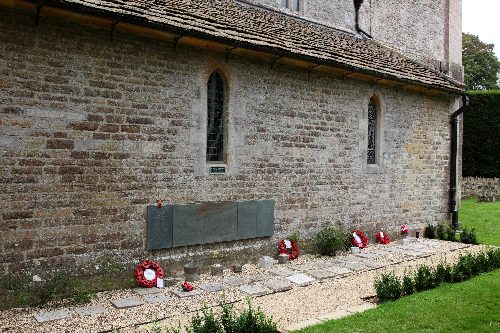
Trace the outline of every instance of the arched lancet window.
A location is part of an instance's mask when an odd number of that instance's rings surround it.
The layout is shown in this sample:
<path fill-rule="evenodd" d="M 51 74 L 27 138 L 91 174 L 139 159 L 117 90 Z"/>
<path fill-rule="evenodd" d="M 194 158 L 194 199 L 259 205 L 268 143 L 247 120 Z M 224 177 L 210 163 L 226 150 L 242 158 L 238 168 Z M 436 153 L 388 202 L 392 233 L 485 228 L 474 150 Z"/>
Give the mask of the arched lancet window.
<path fill-rule="evenodd" d="M 216 70 L 210 77 L 207 84 L 207 105 L 208 109 L 207 116 L 207 161 L 212 162 L 224 162 L 224 88 L 224 84 L 221 76 Z"/>
<path fill-rule="evenodd" d="M 375 98 L 371 98 L 368 105 L 368 125 L 367 148 L 367 164 L 376 164 L 376 152 L 377 146 L 376 148 L 377 137 L 376 139 L 377 133 L 377 105 L 374 99 Z"/>

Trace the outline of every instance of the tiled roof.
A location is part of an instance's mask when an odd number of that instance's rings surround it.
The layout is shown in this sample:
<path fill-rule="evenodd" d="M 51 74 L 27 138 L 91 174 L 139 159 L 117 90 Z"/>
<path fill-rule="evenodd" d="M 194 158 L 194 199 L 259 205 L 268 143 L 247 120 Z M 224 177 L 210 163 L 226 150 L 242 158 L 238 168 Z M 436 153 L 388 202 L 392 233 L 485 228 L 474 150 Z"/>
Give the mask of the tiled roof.
<path fill-rule="evenodd" d="M 367 74 L 381 78 L 452 92 L 463 92 L 463 84 L 450 78 L 372 40 L 360 38 L 350 34 L 282 14 L 242 4 L 232 0 L 53 0 L 43 1 L 48 5 L 147 26 L 184 35 L 220 42 L 234 46 L 273 53 L 278 55 L 310 61 L 316 63 Z"/>

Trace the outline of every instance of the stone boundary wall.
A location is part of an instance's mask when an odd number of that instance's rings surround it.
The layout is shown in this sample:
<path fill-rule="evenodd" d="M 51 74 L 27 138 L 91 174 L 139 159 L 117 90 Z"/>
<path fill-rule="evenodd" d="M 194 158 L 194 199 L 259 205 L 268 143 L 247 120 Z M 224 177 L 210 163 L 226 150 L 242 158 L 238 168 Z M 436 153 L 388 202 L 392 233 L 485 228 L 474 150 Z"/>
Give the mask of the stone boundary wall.
<path fill-rule="evenodd" d="M 493 198 L 497 201 L 500 197 L 500 178 L 492 178 L 470 177 L 463 177 L 461 185 L 462 198 L 470 198 L 472 197 L 480 199 L 483 197 L 488 198 Z"/>

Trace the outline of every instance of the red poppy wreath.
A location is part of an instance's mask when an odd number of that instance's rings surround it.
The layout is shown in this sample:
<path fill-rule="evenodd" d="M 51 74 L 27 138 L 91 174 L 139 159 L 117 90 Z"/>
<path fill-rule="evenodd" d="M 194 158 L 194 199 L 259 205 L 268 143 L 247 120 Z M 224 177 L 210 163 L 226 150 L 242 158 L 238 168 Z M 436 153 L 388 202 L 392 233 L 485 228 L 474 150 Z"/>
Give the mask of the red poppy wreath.
<path fill-rule="evenodd" d="M 368 244 L 368 239 L 361 230 L 354 230 L 352 236 L 352 241 L 351 241 L 353 246 L 361 248 L 365 248 Z"/>
<path fill-rule="evenodd" d="M 134 276 L 136 281 L 138 285 L 145 288 L 149 288 L 156 287 L 157 283 L 157 279 L 164 279 L 164 271 L 157 262 L 147 260 L 143 260 L 138 264 L 134 270 Z"/>
<path fill-rule="evenodd" d="M 390 243 L 390 239 L 388 235 L 382 231 L 381 231 L 377 233 L 376 236 L 377 241 L 381 244 L 388 244 Z"/>
<path fill-rule="evenodd" d="M 278 247 L 278 252 L 281 254 L 287 254 L 289 259 L 289 260 L 293 260 L 297 258 L 298 258 L 299 254 L 298 248 L 295 242 L 287 240 L 281 240 Z"/>

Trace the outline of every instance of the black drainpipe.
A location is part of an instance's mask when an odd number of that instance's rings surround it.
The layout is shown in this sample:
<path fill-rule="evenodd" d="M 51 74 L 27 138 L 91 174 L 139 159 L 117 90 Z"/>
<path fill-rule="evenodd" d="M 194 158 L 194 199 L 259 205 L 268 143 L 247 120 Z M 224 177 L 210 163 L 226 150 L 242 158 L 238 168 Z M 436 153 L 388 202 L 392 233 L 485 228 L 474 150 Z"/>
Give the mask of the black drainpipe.
<path fill-rule="evenodd" d="M 459 225 L 458 217 L 457 198 L 457 165 L 458 143 L 458 127 L 459 121 L 458 117 L 469 107 L 469 97 L 466 95 L 462 95 L 462 106 L 456 111 L 451 115 L 451 149 L 450 182 L 450 190 L 449 209 L 451 214 L 452 220 L 452 225 L 454 229 L 458 229 Z"/>
<path fill-rule="evenodd" d="M 364 0 L 354 0 L 355 14 L 355 28 L 356 32 L 363 34 L 367 37 L 371 39 L 373 39 L 373 38 L 370 34 L 366 32 L 362 29 L 361 28 L 359 24 L 359 11 L 362 4 Z"/>

